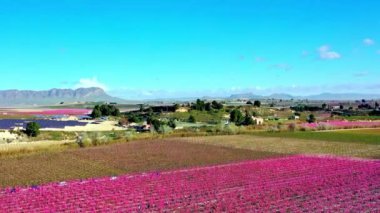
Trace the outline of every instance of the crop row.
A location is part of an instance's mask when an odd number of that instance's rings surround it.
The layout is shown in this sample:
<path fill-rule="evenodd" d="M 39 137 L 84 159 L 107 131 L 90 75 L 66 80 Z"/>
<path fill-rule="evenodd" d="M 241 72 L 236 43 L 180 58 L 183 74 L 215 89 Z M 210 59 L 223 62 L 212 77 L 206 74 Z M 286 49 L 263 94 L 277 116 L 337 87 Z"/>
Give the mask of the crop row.
<path fill-rule="evenodd" d="M 244 162 L 240 163 L 167 172 L 153 172 L 141 174 L 57 183 L 26 188 L 7 188 L 0 191 L 0 212 L 60 212 L 95 211 L 108 212 L 113 211 L 132 212 L 178 211 L 182 212 L 195 211 L 264 212 L 272 212 L 277 211 L 284 212 L 317 211 L 336 212 L 341 210 L 356 212 L 373 212 L 380 211 L 380 161 L 373 161 L 323 157 L 295 156 L 283 158 Z"/>

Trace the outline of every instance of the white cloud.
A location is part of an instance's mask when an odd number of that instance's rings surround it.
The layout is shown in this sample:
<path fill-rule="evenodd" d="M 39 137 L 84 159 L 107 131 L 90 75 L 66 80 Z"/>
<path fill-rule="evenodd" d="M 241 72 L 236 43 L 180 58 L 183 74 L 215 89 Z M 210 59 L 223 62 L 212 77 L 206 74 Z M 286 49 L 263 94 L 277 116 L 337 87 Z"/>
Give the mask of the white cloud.
<path fill-rule="evenodd" d="M 328 45 L 324 45 L 319 48 L 318 47 L 318 52 L 321 59 L 326 60 L 330 60 L 337 59 L 341 58 L 341 55 L 338 53 L 334 51 L 331 51 L 329 46 Z"/>
<path fill-rule="evenodd" d="M 84 78 L 80 79 L 78 83 L 73 87 L 76 88 L 82 88 L 97 87 L 101 88 L 105 90 L 108 90 L 108 87 L 104 84 L 98 81 L 96 77 L 91 77 L 93 78 Z"/>
<path fill-rule="evenodd" d="M 370 46 L 375 44 L 375 41 L 373 39 L 367 38 L 363 40 L 363 42 L 366 46 Z"/>

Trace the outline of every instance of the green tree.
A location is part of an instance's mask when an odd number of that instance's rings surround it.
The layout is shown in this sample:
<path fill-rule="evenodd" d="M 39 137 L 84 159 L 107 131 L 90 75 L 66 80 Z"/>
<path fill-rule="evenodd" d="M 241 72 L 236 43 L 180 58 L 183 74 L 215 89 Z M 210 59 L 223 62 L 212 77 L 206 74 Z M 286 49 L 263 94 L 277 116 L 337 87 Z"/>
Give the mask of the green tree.
<path fill-rule="evenodd" d="M 29 137 L 37 137 L 39 135 L 40 131 L 40 125 L 38 123 L 34 122 L 31 122 L 27 124 L 25 132 Z"/>
<path fill-rule="evenodd" d="M 196 123 L 196 120 L 194 116 L 192 115 L 190 115 L 188 121 L 191 123 Z"/>
<path fill-rule="evenodd" d="M 210 103 L 206 103 L 205 106 L 205 110 L 207 111 L 211 111 L 212 109 L 212 104 Z"/>
<path fill-rule="evenodd" d="M 138 116 L 134 114 L 132 114 L 128 116 L 128 121 L 132 123 L 137 123 L 141 121 L 141 118 Z"/>
<path fill-rule="evenodd" d="M 255 108 L 256 107 L 260 107 L 261 106 L 261 102 L 259 100 L 255 100 L 254 103 Z"/>
<path fill-rule="evenodd" d="M 212 100 L 211 106 L 212 104 L 212 108 L 219 110 L 223 109 L 224 105 L 223 107 L 223 104 L 214 100 L 213 102 Z"/>
<path fill-rule="evenodd" d="M 178 110 L 180 107 L 180 105 L 176 103 L 173 105 L 175 110 Z"/>
<path fill-rule="evenodd" d="M 250 100 L 245 103 L 248 105 L 252 105 L 253 104 L 252 101 L 250 101 Z"/>
<path fill-rule="evenodd" d="M 235 109 L 231 111 L 230 114 L 230 121 L 236 123 L 234 124 L 238 124 L 239 125 L 243 120 L 244 122 L 244 118 L 240 110 L 236 109 Z"/>
<path fill-rule="evenodd" d="M 102 113 L 99 108 L 95 107 L 92 112 L 91 115 L 92 118 L 98 118 L 102 116 Z"/>
<path fill-rule="evenodd" d="M 252 117 L 247 111 L 244 119 L 244 125 L 254 125 L 255 123 L 255 122 Z"/>
<path fill-rule="evenodd" d="M 152 122 L 155 118 L 152 116 L 147 116 L 146 120 L 147 124 L 150 124 L 148 125 L 152 124 Z"/>
<path fill-rule="evenodd" d="M 112 110 L 111 114 L 112 116 L 116 116 L 117 117 L 121 115 L 119 114 L 121 114 L 119 109 L 115 106 L 112 105 Z"/>
<path fill-rule="evenodd" d="M 104 105 L 100 105 L 100 109 L 102 116 L 107 116 L 111 114 L 111 111 L 109 107 L 107 106 L 109 105 L 102 104 Z"/>
<path fill-rule="evenodd" d="M 322 109 L 326 109 L 327 108 L 327 104 L 325 103 L 322 104 Z"/>
<path fill-rule="evenodd" d="M 103 116 L 120 116 L 120 111 L 115 105 L 103 104 L 101 105 L 97 105 L 95 106 L 91 115 L 93 118 L 97 118 Z"/>
<path fill-rule="evenodd" d="M 161 131 L 162 124 L 161 121 L 160 121 L 157 119 L 153 119 L 151 122 L 152 125 L 155 131 L 160 133 Z"/>
<path fill-rule="evenodd" d="M 168 122 L 168 126 L 174 129 L 176 128 L 176 123 L 174 119 L 170 119 Z"/>
<path fill-rule="evenodd" d="M 312 123 L 313 123 L 317 120 L 316 119 L 314 114 L 310 114 L 307 118 L 307 122 Z"/>
<path fill-rule="evenodd" d="M 204 111 L 205 109 L 205 102 L 199 99 L 197 99 L 195 104 L 192 105 L 192 109 L 198 110 L 200 111 Z"/>

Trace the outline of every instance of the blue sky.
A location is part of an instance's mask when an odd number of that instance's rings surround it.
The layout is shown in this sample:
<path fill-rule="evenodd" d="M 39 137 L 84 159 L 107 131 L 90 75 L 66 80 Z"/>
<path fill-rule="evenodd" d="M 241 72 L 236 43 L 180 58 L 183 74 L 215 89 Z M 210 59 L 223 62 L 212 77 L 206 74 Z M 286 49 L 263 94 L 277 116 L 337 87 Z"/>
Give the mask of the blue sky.
<path fill-rule="evenodd" d="M 0 89 L 26 89 L 41 90 L 53 88 L 71 88 L 97 86 L 105 88 L 112 95 L 132 99 L 204 96 L 204 95 L 225 96 L 235 93 L 252 92 L 259 94 L 284 93 L 303 95 L 325 92 L 337 92 L 380 93 L 380 12 L 380 1 L 374 0 L 355 1 L 351 0 L 216 0 L 107 0 L 64 0 L 60 1 L 38 0 L 0 0 Z"/>

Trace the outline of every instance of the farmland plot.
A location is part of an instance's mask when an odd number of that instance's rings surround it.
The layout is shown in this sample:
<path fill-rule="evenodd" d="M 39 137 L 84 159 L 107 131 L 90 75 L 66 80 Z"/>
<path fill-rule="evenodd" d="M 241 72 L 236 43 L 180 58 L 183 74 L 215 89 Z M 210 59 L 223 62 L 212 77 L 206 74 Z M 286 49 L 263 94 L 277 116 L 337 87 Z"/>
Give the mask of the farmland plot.
<path fill-rule="evenodd" d="M 151 140 L 138 141 L 80 149 L 67 149 L 61 152 L 58 146 L 56 150 L 11 156 L 0 157 L 0 188 L 8 186 L 33 185 L 66 180 L 97 177 L 160 170 L 160 171 L 201 166 L 213 165 L 250 160 L 280 157 L 286 156 L 282 154 L 220 147 L 200 144 L 185 143 L 181 141 Z"/>
<path fill-rule="evenodd" d="M 257 151 L 263 151 L 275 153 L 292 154 L 325 154 L 341 156 L 345 156 L 365 158 L 371 158 L 380 159 L 380 144 L 374 141 L 369 141 L 368 143 L 354 142 L 347 143 L 343 142 L 323 140 L 318 140 L 315 136 L 311 137 L 307 135 L 301 135 L 297 139 L 298 136 L 292 133 L 285 133 L 284 134 L 280 133 L 268 133 L 258 134 L 261 136 L 248 135 L 217 136 L 209 137 L 189 137 L 178 139 L 167 139 L 170 140 L 180 140 L 184 142 L 188 142 L 193 143 L 235 148 L 252 150 Z M 314 133 L 321 135 L 331 133 Z M 341 133 L 333 133 L 335 135 Z M 338 138 L 333 140 L 340 140 Z M 377 136 L 374 137 L 378 140 Z M 306 139 L 299 139 L 304 138 Z"/>
<path fill-rule="evenodd" d="M 354 212 L 376 212 L 380 210 L 380 162 L 373 160 L 364 160 L 337 158 L 300 156 L 289 157 L 265 160 L 251 161 L 215 166 L 165 172 L 154 172 L 132 175 L 56 183 L 26 188 L 7 188 L 0 191 L 0 211 L 14 212 L 29 211 L 43 212 L 82 211 L 120 211 L 124 212 L 187 211 L 214 211 L 245 212 L 249 211 L 270 212 L 298 212 L 303 211 L 314 212 L 318 211 L 335 212 L 343 210 L 348 210 Z"/>

